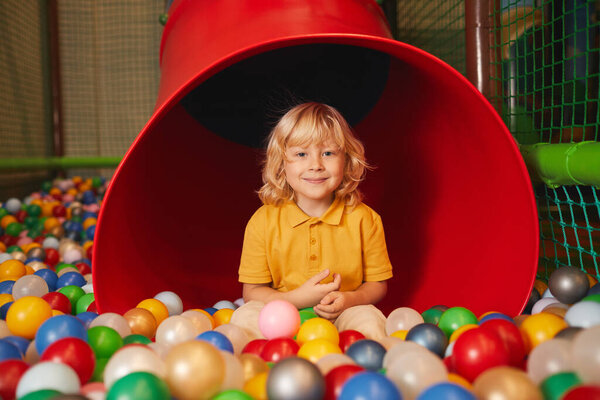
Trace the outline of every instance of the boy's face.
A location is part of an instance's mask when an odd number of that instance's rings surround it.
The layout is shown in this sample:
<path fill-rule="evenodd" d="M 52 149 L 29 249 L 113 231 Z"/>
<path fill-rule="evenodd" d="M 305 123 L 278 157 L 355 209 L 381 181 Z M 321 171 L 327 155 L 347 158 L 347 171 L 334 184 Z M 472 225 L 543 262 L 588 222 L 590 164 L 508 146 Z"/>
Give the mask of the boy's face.
<path fill-rule="evenodd" d="M 314 144 L 288 147 L 285 153 L 284 170 L 287 182 L 295 192 L 297 204 L 303 209 L 307 208 L 327 208 L 333 201 L 333 194 L 343 180 L 345 160 L 345 153 L 333 142 L 326 142 L 321 144 Z"/>

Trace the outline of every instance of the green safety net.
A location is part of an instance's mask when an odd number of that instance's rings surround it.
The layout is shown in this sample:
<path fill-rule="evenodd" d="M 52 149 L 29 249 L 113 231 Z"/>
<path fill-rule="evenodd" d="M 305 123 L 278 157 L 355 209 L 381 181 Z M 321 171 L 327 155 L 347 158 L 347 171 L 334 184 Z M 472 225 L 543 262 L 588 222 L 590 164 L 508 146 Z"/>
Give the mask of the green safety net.
<path fill-rule="evenodd" d="M 598 97 L 599 87 L 599 5 L 596 1 L 576 0 L 497 0 L 490 11 L 491 45 L 490 84 L 500 88 L 496 98 L 488 99 L 494 104 L 501 104 L 501 115 L 515 139 L 523 149 L 531 150 L 540 144 L 568 144 L 599 141 L 598 125 L 599 117 Z M 540 221 L 540 257 L 538 277 L 545 280 L 557 267 L 569 265 L 578 267 L 600 279 L 600 197 L 597 185 L 576 185 L 578 179 L 565 179 L 563 184 L 553 184 L 551 179 L 540 181 L 536 173 L 532 171 L 534 190 L 537 201 Z M 465 73 L 464 32 L 464 1 L 431 1 L 403 1 L 398 3 L 398 39 L 425 49 L 448 63 L 461 72 Z M 566 175 L 571 176 L 568 165 L 555 165 L 550 170 L 565 170 Z M 600 175 L 599 171 L 589 171 L 593 178 L 590 182 L 598 182 Z M 589 169 L 597 169 L 598 162 L 590 162 Z"/>

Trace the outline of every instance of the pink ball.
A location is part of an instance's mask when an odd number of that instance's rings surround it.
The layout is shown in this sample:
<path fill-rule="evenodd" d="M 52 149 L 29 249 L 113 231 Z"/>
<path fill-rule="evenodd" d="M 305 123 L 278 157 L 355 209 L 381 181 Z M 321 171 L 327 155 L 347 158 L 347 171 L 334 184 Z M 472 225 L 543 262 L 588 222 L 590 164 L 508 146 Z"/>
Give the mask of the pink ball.
<path fill-rule="evenodd" d="M 29 237 L 20 237 L 17 242 L 18 247 L 19 246 L 23 246 L 32 243 L 33 241 L 34 240 Z"/>
<path fill-rule="evenodd" d="M 261 333 L 268 339 L 273 339 L 281 337 L 293 338 L 298 331 L 300 326 L 300 317 L 299 312 L 293 304 L 284 300 L 275 300 L 266 304 L 260 312 L 258 323 Z"/>
<path fill-rule="evenodd" d="M 100 208 L 98 204 L 91 204 L 87 205 L 84 205 L 83 208 L 85 211 L 94 212 L 98 212 Z"/>
<path fill-rule="evenodd" d="M 69 203 L 73 201 L 74 201 L 75 197 L 71 194 L 66 193 L 66 194 L 63 195 L 63 202 L 65 203 Z"/>

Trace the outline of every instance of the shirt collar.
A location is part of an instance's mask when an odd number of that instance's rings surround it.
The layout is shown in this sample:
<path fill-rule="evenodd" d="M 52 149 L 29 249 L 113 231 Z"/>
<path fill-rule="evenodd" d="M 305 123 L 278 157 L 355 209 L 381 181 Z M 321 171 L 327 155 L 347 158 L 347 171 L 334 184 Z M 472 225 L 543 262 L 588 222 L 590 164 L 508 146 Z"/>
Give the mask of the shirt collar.
<path fill-rule="evenodd" d="M 337 196 L 326 212 L 320 218 L 314 218 L 318 221 L 321 221 L 331 225 L 339 225 L 345 208 L 345 205 Z M 288 201 L 283 205 L 286 209 L 289 223 L 293 228 L 313 218 L 307 215 L 292 201 Z"/>

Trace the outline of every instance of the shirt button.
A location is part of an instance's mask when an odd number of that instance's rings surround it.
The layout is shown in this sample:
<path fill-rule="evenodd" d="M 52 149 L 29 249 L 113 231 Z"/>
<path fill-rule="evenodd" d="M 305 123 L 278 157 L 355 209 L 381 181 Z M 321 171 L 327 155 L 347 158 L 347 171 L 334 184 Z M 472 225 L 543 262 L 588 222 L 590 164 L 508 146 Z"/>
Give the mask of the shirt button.
<path fill-rule="evenodd" d="M 317 259 L 317 256 L 313 254 L 313 255 L 310 256 L 310 260 L 312 260 L 313 261 Z"/>
<path fill-rule="evenodd" d="M 316 239 L 314 238 L 312 238 L 310 242 L 312 243 L 310 244 L 315 244 L 316 243 Z"/>

